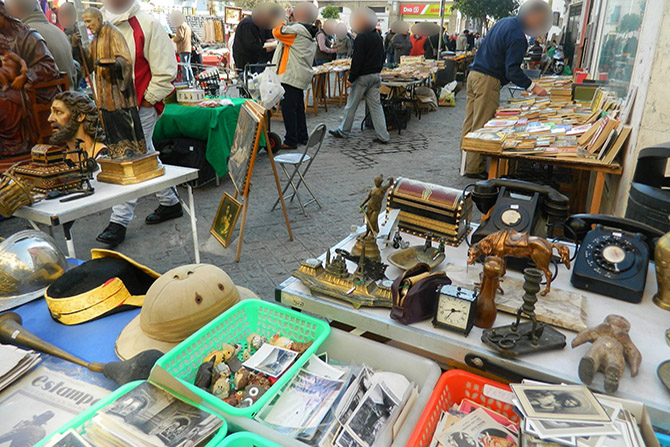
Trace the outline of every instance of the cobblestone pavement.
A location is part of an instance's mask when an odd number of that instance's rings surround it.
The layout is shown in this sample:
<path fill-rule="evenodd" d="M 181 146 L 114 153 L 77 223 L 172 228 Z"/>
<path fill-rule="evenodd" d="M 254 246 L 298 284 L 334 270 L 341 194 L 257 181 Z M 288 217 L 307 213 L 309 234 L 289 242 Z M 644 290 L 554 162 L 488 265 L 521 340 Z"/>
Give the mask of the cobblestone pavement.
<path fill-rule="evenodd" d="M 414 115 L 401 135 L 392 131 L 389 145 L 378 145 L 372 142 L 375 135 L 373 130 L 359 131 L 365 107 L 360 105 L 352 137 L 344 140 L 334 139 L 328 135 L 307 176 L 308 182 L 324 208 L 312 204 L 307 207 L 308 216 L 304 216 L 296 202 L 289 203 L 289 215 L 295 241 L 289 241 L 281 210 L 269 211 L 278 197 L 269 160 L 262 152 L 255 166 L 241 261 L 235 263 L 236 233 L 230 247 L 226 250 L 208 233 L 223 192 L 233 192 L 232 182 L 227 178 L 217 187 L 212 183 L 195 190 L 198 230 L 202 262 L 214 264 L 224 269 L 236 283 L 250 288 L 266 299 L 273 299 L 274 287 L 290 276 L 302 260 L 319 255 L 348 234 L 352 224 L 363 224 L 359 206 L 378 174 L 395 177 L 402 176 L 459 188 L 470 182 L 458 175 L 460 159 L 459 142 L 465 107 L 465 94 L 457 94 L 456 107 L 444 108 L 425 114 L 418 120 Z M 175 266 L 195 262 L 188 216 L 151 227 L 144 224 L 144 217 L 158 205 L 155 197 L 146 197 L 139 200 L 135 218 L 129 227 L 126 240 L 117 250 L 162 273 Z M 77 221 L 72 228 L 78 256 L 88 260 L 90 248 L 101 247 L 94 239 L 108 223 L 109 212 L 102 212 Z M 308 115 L 309 130 L 323 122 L 332 130 L 340 123 L 342 108 L 330 105 L 328 112 L 320 110 L 318 116 Z M 26 221 L 17 218 L 0 222 L 0 238 L 29 227 Z M 283 136 L 283 123 L 273 120 L 271 129 Z M 55 235 L 64 248 L 61 228 L 55 228 Z M 184 197 L 187 191 L 180 187 L 180 192 Z M 285 180 L 280 170 L 282 185 Z"/>

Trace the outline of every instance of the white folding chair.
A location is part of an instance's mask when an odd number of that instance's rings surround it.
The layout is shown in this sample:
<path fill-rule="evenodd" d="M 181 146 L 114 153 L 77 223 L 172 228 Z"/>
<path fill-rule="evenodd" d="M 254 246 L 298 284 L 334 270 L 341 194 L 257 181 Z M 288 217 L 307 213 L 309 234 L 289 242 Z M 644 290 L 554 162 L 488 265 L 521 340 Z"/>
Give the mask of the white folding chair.
<path fill-rule="evenodd" d="M 303 213 L 307 216 L 305 207 L 313 202 L 317 204 L 320 209 L 322 207 L 307 183 L 305 177 L 312 163 L 320 150 L 324 140 L 327 128 L 323 123 L 317 126 L 312 132 L 303 152 L 286 153 L 282 152 L 274 157 L 275 162 L 279 164 L 285 175 L 288 181 L 282 191 L 285 200 L 297 198 Z M 298 189 L 302 183 L 313 198 L 304 203 L 299 195 Z M 273 212 L 280 202 L 278 198 L 272 208 Z M 295 168 L 290 175 L 287 166 L 292 166 Z M 289 186 L 293 189 L 292 193 L 286 195 Z M 300 177 L 294 182 L 296 175 Z"/>

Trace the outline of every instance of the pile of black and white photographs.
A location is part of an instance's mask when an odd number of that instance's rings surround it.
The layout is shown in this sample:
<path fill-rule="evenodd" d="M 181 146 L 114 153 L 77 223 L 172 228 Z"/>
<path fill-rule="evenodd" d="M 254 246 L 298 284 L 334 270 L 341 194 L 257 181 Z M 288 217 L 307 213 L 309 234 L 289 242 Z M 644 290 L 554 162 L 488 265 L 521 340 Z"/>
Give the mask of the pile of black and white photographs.
<path fill-rule="evenodd" d="M 345 392 L 335 410 L 335 419 L 319 442 L 319 447 L 373 447 L 381 445 L 387 445 L 391 444 L 393 426 L 412 393 L 414 386 L 403 376 L 399 374 L 386 372 L 376 372 L 364 364 L 362 369 Z"/>
<path fill-rule="evenodd" d="M 494 418 L 490 412 L 480 407 L 468 414 L 462 413 L 454 416 L 451 412 L 445 412 L 438 422 L 430 447 L 518 447 L 517 425 L 513 424 L 507 425 L 500 422 L 505 419 L 498 416 Z"/>
<path fill-rule="evenodd" d="M 590 392 L 587 387 L 576 385 L 553 385 L 534 383 L 511 385 L 515 398 L 515 405 L 523 416 L 522 433 L 527 437 L 566 446 L 579 447 L 644 447 L 644 443 L 635 417 L 619 403 L 604 396 L 597 396 Z"/>
<path fill-rule="evenodd" d="M 256 415 L 256 419 L 271 427 L 276 431 L 301 440 L 310 440 L 314 437 L 323 421 L 344 391 L 350 378 L 350 368 L 342 368 L 327 364 L 316 356 L 312 356 L 294 378 Z"/>
<path fill-rule="evenodd" d="M 99 447 L 113 447 L 121 445 L 132 447 L 181 447 L 186 445 L 196 447 L 204 446 L 222 425 L 221 419 L 184 402 L 148 382 L 143 382 L 98 412 L 85 427 L 84 438 L 92 445 Z"/>

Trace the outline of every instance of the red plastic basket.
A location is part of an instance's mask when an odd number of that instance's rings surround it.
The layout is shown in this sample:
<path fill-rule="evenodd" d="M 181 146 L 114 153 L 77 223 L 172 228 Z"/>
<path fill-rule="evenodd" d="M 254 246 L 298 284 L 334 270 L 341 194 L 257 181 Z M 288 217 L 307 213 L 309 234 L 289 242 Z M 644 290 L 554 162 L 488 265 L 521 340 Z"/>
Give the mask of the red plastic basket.
<path fill-rule="evenodd" d="M 451 405 L 460 403 L 462 399 L 466 398 L 502 415 L 514 422 L 518 422 L 519 418 L 513 410 L 513 405 L 485 396 L 483 392 L 486 384 L 502 390 L 511 391 L 509 386 L 460 370 L 451 370 L 444 373 L 439 380 L 408 442 L 407 447 L 422 447 L 429 446 L 437 424 L 443 411 L 447 410 Z"/>

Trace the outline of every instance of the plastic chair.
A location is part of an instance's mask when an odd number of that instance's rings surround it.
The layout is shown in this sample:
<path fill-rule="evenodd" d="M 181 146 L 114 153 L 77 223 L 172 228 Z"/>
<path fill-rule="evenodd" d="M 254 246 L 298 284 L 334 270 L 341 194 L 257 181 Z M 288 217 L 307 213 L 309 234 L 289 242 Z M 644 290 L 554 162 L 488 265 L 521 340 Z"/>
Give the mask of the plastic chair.
<path fill-rule="evenodd" d="M 319 202 L 305 180 L 305 176 L 321 148 L 324 140 L 327 128 L 325 124 L 321 123 L 313 130 L 305 147 L 304 152 L 282 153 L 274 157 L 275 162 L 281 167 L 288 181 L 282 191 L 285 200 L 290 198 L 291 202 L 296 197 L 304 214 L 308 216 L 305 207 L 313 202 L 317 204 L 319 208 L 323 208 Z M 304 184 L 312 199 L 305 203 L 301 200 L 298 190 L 301 184 Z M 274 211 L 279 203 L 279 199 L 277 199 L 271 210 Z M 286 195 L 289 186 L 293 188 L 293 193 Z M 295 168 L 290 175 L 287 166 L 292 166 Z M 293 182 L 297 174 L 299 178 L 297 184 Z"/>

